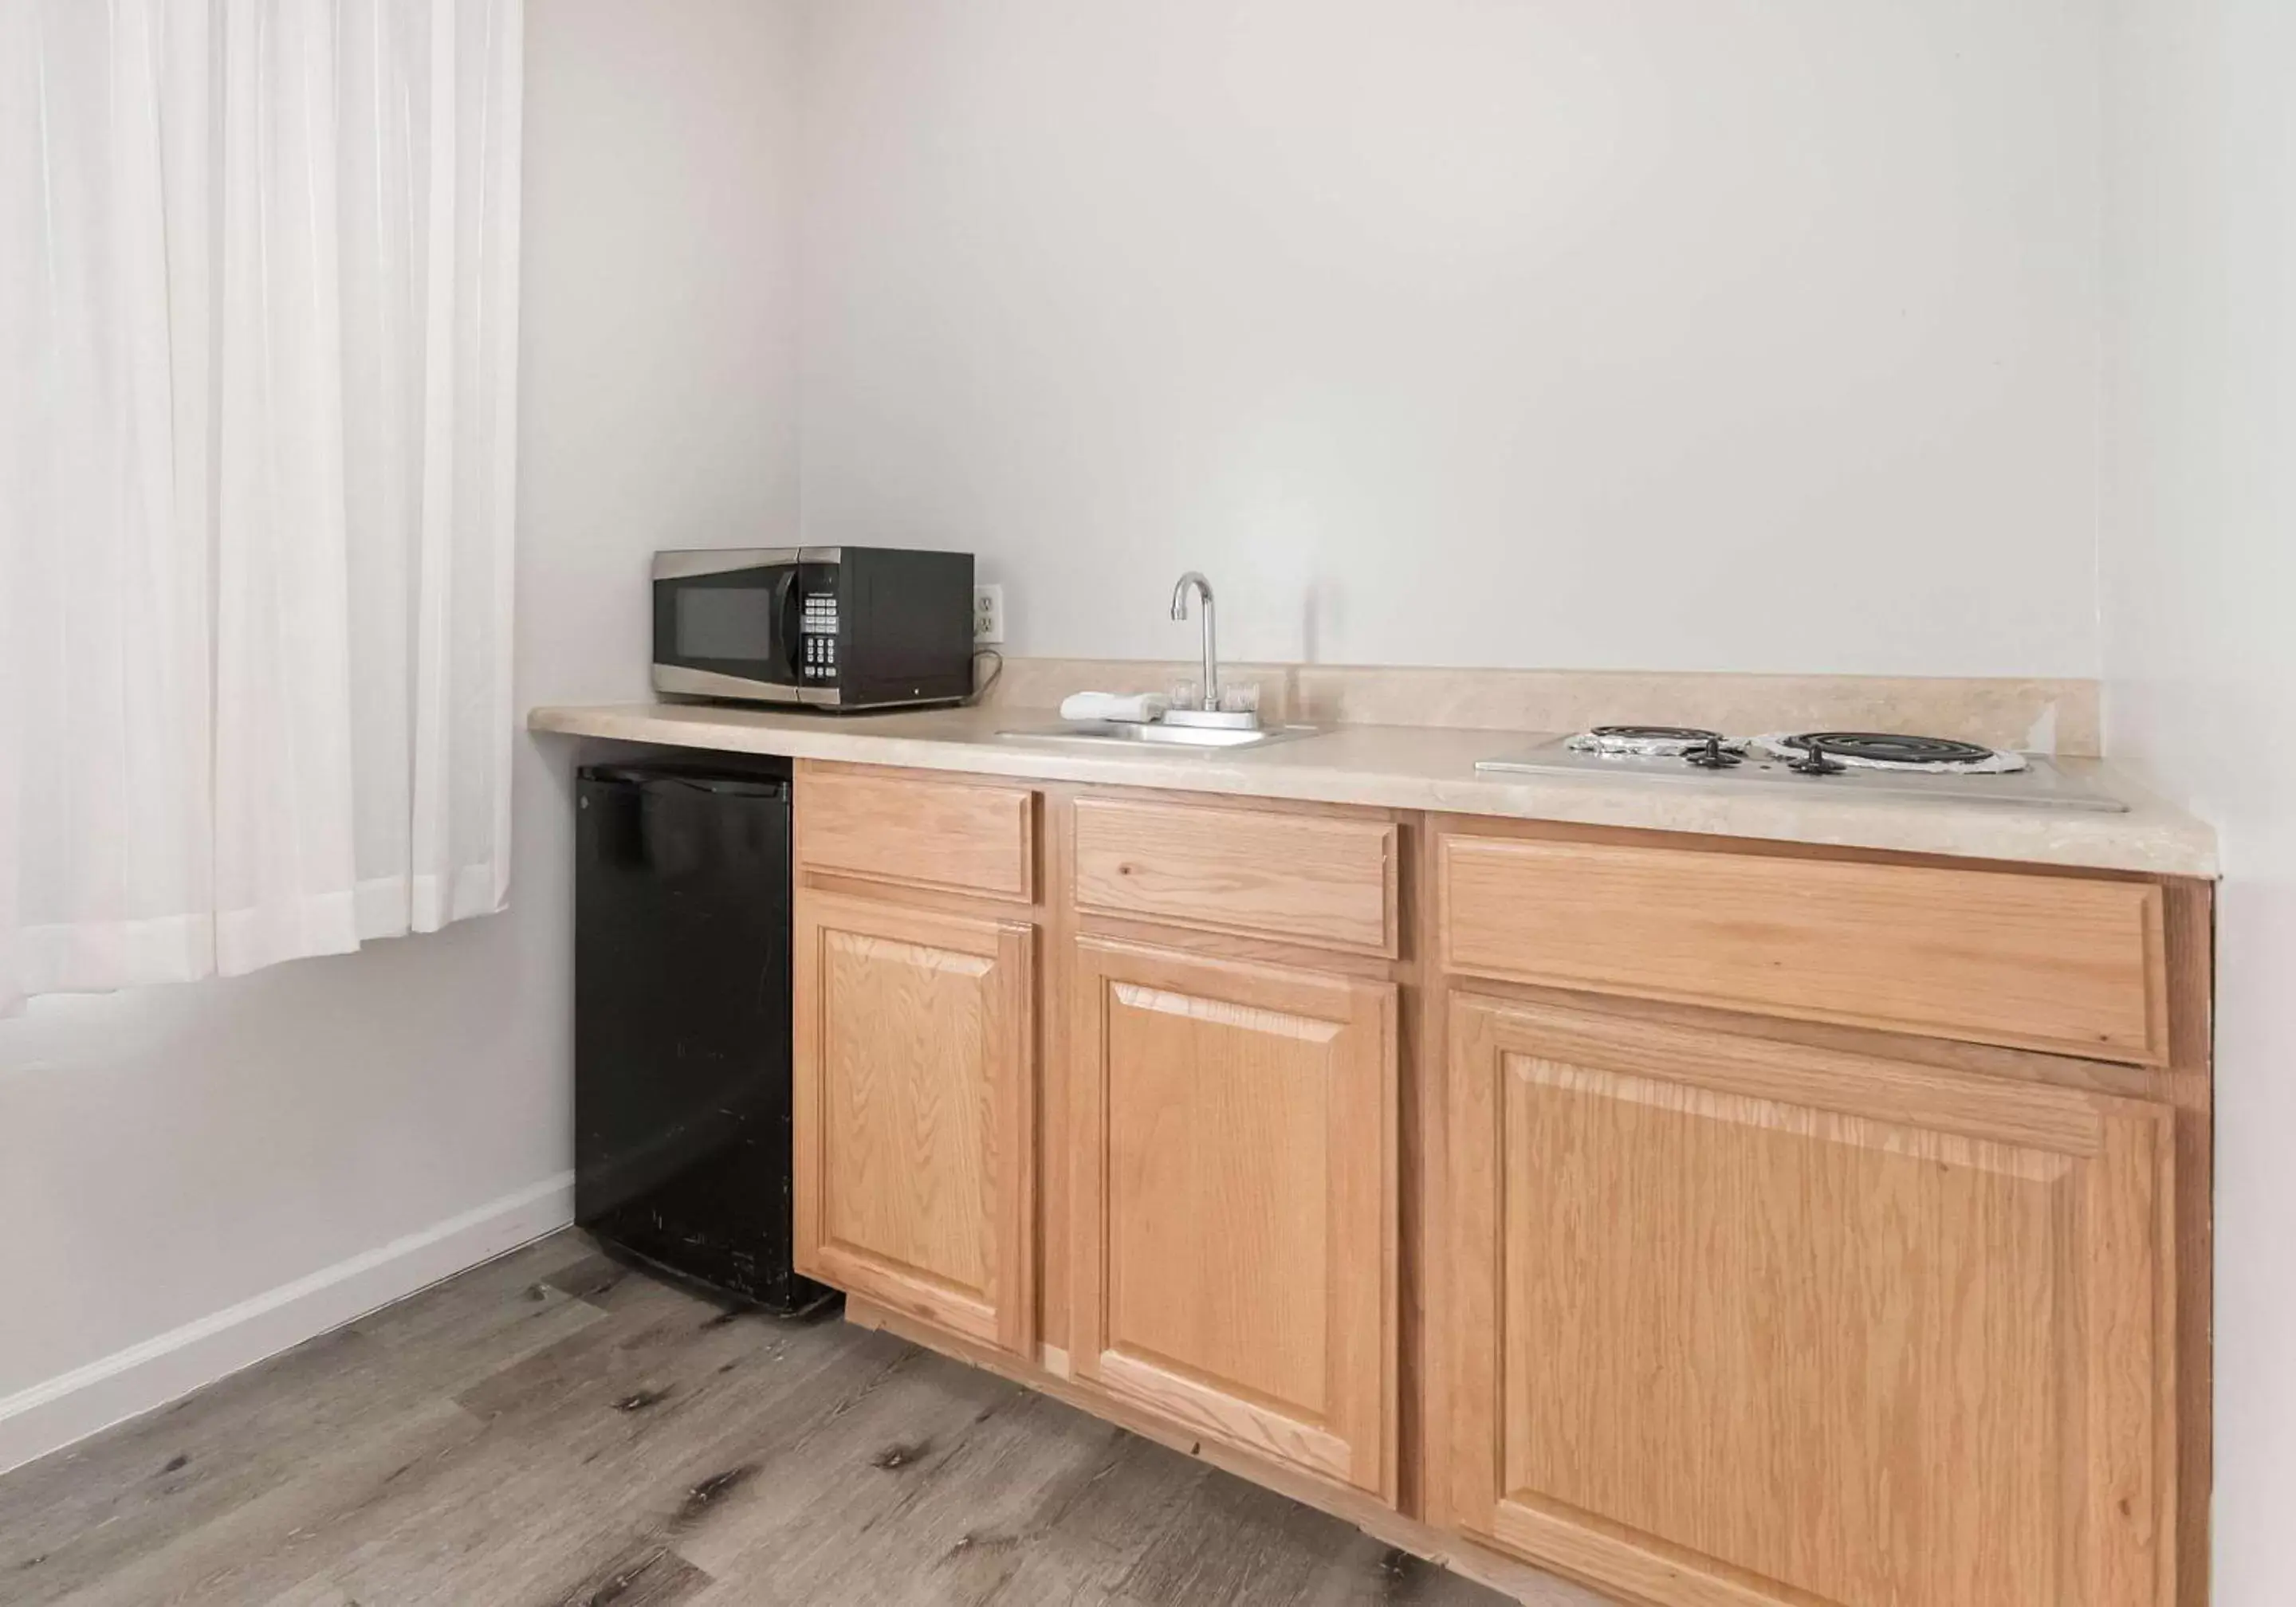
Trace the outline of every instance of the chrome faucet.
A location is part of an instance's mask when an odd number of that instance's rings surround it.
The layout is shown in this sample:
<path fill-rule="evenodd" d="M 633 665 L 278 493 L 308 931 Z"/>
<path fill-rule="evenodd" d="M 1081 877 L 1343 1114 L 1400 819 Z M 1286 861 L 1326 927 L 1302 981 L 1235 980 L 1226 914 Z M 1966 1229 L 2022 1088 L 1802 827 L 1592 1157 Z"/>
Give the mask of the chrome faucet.
<path fill-rule="evenodd" d="M 1170 608 L 1171 620 L 1184 623 L 1188 618 L 1188 593 L 1192 586 L 1201 594 L 1202 621 L 1202 673 L 1201 709 L 1209 712 L 1219 709 L 1221 701 L 1217 654 L 1214 594 L 1210 583 L 1201 572 L 1191 570 L 1184 574 L 1175 586 Z"/>

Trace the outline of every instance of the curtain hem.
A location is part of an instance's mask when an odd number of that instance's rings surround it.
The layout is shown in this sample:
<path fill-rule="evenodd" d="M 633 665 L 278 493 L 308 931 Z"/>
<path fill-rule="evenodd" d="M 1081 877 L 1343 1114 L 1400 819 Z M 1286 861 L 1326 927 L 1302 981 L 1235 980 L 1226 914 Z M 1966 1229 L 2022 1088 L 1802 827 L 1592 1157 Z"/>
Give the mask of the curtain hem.
<path fill-rule="evenodd" d="M 107 993 L 133 988 L 241 975 L 283 962 L 356 951 L 363 942 L 429 932 L 507 908 L 496 861 L 489 859 L 447 873 L 366 879 L 351 890 L 318 895 L 276 906 L 119 922 L 57 923 L 19 930 L 17 976 L 0 980 L 0 1016 L 17 1013 L 27 999 L 48 995 Z"/>
<path fill-rule="evenodd" d="M 124 987 L 193 980 L 216 974 L 213 920 L 203 914 L 186 914 L 134 921 L 81 922 L 27 927 L 18 930 L 18 987 L 25 997 L 47 994 L 111 991 Z"/>
<path fill-rule="evenodd" d="M 507 906 L 506 895 L 498 892 L 496 862 L 490 860 L 462 867 L 450 873 L 374 878 L 361 881 L 356 890 L 357 934 L 363 941 L 436 931 L 459 921 L 499 912 Z"/>

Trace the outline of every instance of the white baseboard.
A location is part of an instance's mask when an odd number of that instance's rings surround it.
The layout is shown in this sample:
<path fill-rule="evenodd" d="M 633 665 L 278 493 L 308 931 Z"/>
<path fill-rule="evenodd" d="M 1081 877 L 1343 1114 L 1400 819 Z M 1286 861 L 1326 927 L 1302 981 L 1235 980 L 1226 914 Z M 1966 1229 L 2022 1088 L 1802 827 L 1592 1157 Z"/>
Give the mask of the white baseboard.
<path fill-rule="evenodd" d="M 434 1283 L 564 1226 L 572 1220 L 573 1175 L 570 1170 L 0 1399 L 0 1472 L 32 1461 L 340 1325 Z"/>

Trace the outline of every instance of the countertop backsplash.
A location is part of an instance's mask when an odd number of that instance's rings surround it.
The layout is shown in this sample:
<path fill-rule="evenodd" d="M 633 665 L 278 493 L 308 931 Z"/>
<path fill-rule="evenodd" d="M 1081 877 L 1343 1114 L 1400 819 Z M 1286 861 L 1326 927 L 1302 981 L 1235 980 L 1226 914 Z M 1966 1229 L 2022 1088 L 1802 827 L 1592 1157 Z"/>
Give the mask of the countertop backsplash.
<path fill-rule="evenodd" d="M 2099 688 L 2093 679 L 1944 677 L 1375 667 L 1239 662 L 1222 666 L 1223 681 L 1259 684 L 1263 721 L 1341 725 L 1428 726 L 1458 729 L 1564 732 L 1602 724 L 1643 722 L 1690 725 L 1742 736 L 1782 730 L 1879 730 L 1958 738 L 1991 747 L 2072 757 L 2100 754 Z M 1018 658 L 1009 660 L 984 701 L 990 707 L 1050 709 L 1076 691 L 1160 692 L 1201 676 L 1197 661 Z"/>

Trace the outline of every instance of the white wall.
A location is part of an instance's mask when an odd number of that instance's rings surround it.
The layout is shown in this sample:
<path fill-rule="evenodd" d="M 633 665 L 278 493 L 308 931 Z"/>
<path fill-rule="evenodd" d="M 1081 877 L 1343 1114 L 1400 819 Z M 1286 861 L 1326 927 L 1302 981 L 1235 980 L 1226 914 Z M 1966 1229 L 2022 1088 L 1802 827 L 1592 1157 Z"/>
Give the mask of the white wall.
<path fill-rule="evenodd" d="M 2220 829 L 2226 868 L 2218 921 L 2216 1602 L 2222 1607 L 2281 1607 L 2296 1597 L 2289 1520 L 2296 1512 L 2296 1176 L 2288 1160 L 2296 1132 L 2296 10 L 2282 0 L 2112 0 L 2110 397 L 2104 587 L 2109 751 L 2150 762 L 2160 782 Z"/>
<path fill-rule="evenodd" d="M 1359 662 L 1953 674 L 2095 675 L 2099 165 L 2097 0 L 818 0 L 807 7 L 805 481 L 808 537 L 972 546 L 1006 586 L 1013 648 L 1043 655 L 1185 657 L 1194 631 L 1165 620 L 1168 587 L 1186 566 L 1212 574 L 1236 655 Z M 1649 588 L 1647 612 L 1614 606 L 1629 586 Z"/>
<path fill-rule="evenodd" d="M 569 753 L 521 736 L 515 798 L 516 866 L 510 913 L 450 931 L 232 980 L 94 998 L 46 1000 L 0 1033 L 0 1466 L 318 1328 L 565 1218 L 571 1145 Z M 646 635 L 645 559 L 658 545 L 787 531 L 796 521 L 791 216 L 793 11 L 749 0 L 529 0 L 517 703 L 643 695 Z M 71 1374 L 158 1338 L 167 1350 L 107 1379 Z M 182 1330 L 234 1307 L 224 1333 Z"/>

